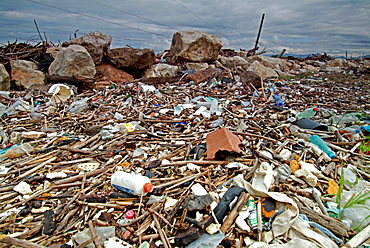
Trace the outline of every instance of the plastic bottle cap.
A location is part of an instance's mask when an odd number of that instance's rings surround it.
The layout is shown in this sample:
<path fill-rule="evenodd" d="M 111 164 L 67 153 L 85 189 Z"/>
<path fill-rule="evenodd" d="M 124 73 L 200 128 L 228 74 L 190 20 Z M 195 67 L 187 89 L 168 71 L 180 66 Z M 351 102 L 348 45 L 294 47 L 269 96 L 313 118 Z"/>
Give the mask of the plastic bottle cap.
<path fill-rule="evenodd" d="M 313 111 L 319 111 L 319 109 L 317 108 L 313 108 Z"/>
<path fill-rule="evenodd" d="M 133 219 L 135 214 L 133 210 L 128 210 L 126 213 L 126 218 L 129 219 Z"/>
<path fill-rule="evenodd" d="M 336 155 L 332 152 L 331 151 L 328 155 L 331 159 L 336 158 Z"/>
<path fill-rule="evenodd" d="M 153 184 L 149 183 L 145 183 L 143 188 L 144 192 L 148 193 L 152 191 L 153 189 Z"/>

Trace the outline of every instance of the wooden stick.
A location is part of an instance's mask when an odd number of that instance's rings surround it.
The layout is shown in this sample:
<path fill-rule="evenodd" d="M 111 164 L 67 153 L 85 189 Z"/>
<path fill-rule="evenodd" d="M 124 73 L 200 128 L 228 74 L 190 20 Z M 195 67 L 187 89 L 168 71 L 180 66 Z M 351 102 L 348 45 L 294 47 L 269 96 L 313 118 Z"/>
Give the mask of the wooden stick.
<path fill-rule="evenodd" d="M 32 174 L 40 169 L 46 165 L 57 159 L 57 157 L 53 157 L 51 158 L 37 166 L 30 170 L 17 177 L 17 181 L 18 180 Z"/>
<path fill-rule="evenodd" d="M 54 182 L 55 185 L 59 185 L 68 183 L 72 183 L 76 181 L 82 180 L 84 176 L 87 178 L 95 175 L 104 173 L 108 168 L 103 168 L 99 169 L 82 174 L 78 175 L 68 178 L 59 180 Z"/>
<path fill-rule="evenodd" d="M 26 248 L 46 248 L 45 246 L 39 245 L 29 241 L 15 238 L 7 236 L 8 235 L 0 235 L 0 242 L 7 243 L 16 246 L 18 246 Z"/>
<path fill-rule="evenodd" d="M 99 238 L 94 227 L 92 220 L 89 220 L 88 224 L 90 232 L 91 232 L 91 235 L 97 237 L 94 240 L 95 247 L 98 248 L 102 248 Z"/>
<path fill-rule="evenodd" d="M 237 217 L 239 213 L 246 204 L 249 197 L 249 194 L 243 191 L 240 195 L 238 200 L 234 207 L 223 223 L 221 227 L 221 231 L 226 234 L 227 231 L 234 222 Z"/>
<path fill-rule="evenodd" d="M 357 234 L 344 245 L 343 247 L 348 248 L 353 248 L 357 247 L 363 243 L 363 241 L 364 241 L 370 237 L 370 223 L 369 225 Z"/>
<path fill-rule="evenodd" d="M 152 215 L 158 231 L 160 237 L 162 241 L 165 248 L 171 248 L 171 245 L 162 228 L 160 224 L 156 215 L 154 214 Z"/>

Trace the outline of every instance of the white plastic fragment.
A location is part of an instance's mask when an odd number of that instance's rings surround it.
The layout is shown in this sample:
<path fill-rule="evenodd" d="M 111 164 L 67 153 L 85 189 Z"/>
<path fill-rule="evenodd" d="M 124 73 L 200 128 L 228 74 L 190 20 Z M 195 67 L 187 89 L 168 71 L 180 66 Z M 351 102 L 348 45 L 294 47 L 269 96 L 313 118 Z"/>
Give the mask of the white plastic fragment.
<path fill-rule="evenodd" d="M 198 183 L 194 184 L 191 188 L 191 189 L 194 195 L 199 196 L 207 195 L 208 193 L 201 184 Z"/>
<path fill-rule="evenodd" d="M 221 224 L 218 224 L 212 223 L 205 229 L 208 234 L 212 235 L 216 233 L 220 230 L 221 226 Z"/>
<path fill-rule="evenodd" d="M 104 243 L 104 247 L 107 248 L 129 248 L 133 247 L 133 246 L 122 240 L 116 237 L 111 237 L 105 242 Z"/>
<path fill-rule="evenodd" d="M 0 166 L 0 175 L 6 175 L 10 169 L 11 168 L 8 168 L 4 166 Z"/>
<path fill-rule="evenodd" d="M 84 171 L 92 171 L 98 169 L 98 168 L 100 165 L 100 163 L 96 162 L 90 162 L 88 163 L 82 163 L 77 165 L 79 166 L 77 166 L 79 170 Z"/>
<path fill-rule="evenodd" d="M 248 209 L 245 211 L 241 211 L 235 221 L 235 224 L 241 229 L 245 231 L 250 232 L 251 230 L 250 226 L 249 226 L 245 220 L 246 219 L 247 219 L 250 214 L 248 210 Z"/>
<path fill-rule="evenodd" d="M 305 161 L 299 161 L 300 167 L 301 169 L 305 169 L 309 171 L 315 175 L 317 176 L 321 174 L 320 170 L 316 168 L 314 164 L 303 162 Z"/>
<path fill-rule="evenodd" d="M 37 208 L 33 208 L 31 211 L 31 213 L 37 214 L 38 213 L 43 213 L 48 210 L 50 210 L 50 207 L 42 206 L 44 207 Z"/>
<path fill-rule="evenodd" d="M 0 213 L 0 223 L 7 222 L 12 220 L 16 218 L 17 215 L 20 211 L 21 210 L 16 208 L 12 208 L 8 210 L 7 210 L 4 212 Z"/>
<path fill-rule="evenodd" d="M 50 172 L 52 173 L 47 173 L 46 176 L 46 178 L 50 179 L 59 178 L 66 178 L 67 176 L 67 174 L 63 172 Z"/>
<path fill-rule="evenodd" d="M 31 186 L 27 183 L 23 181 L 21 182 L 13 188 L 13 190 L 23 195 L 29 194 L 32 193 Z"/>
<path fill-rule="evenodd" d="M 268 163 L 266 162 L 262 162 L 259 168 L 255 173 L 252 180 L 252 186 L 259 191 L 268 192 L 271 186 L 274 181 L 273 172 L 272 166 Z"/>
<path fill-rule="evenodd" d="M 269 248 L 269 245 L 263 242 L 257 242 L 253 243 L 253 244 L 248 247 L 250 248 Z"/>
<path fill-rule="evenodd" d="M 291 151 L 287 149 L 283 149 L 279 154 L 279 157 L 285 160 L 289 160 L 292 153 Z"/>
<path fill-rule="evenodd" d="M 294 175 L 298 177 L 303 177 L 306 182 L 311 186 L 313 187 L 317 184 L 318 180 L 318 179 L 313 173 L 306 169 L 300 169 L 296 171 L 295 171 Z"/>
<path fill-rule="evenodd" d="M 175 207 L 175 203 L 176 204 L 178 200 L 168 197 L 167 196 L 166 201 L 164 207 L 165 210 L 167 211 L 171 210 L 174 205 Z"/>

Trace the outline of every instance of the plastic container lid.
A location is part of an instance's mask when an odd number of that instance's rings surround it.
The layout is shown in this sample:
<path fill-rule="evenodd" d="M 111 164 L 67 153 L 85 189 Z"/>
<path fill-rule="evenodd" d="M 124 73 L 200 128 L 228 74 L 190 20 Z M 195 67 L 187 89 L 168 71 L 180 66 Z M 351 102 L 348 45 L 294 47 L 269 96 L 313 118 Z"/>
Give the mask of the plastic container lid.
<path fill-rule="evenodd" d="M 143 188 L 144 192 L 148 193 L 152 191 L 153 189 L 153 184 L 149 183 L 145 183 Z"/>
<path fill-rule="evenodd" d="M 128 210 L 126 213 L 126 218 L 129 219 L 133 219 L 135 214 L 133 210 Z"/>

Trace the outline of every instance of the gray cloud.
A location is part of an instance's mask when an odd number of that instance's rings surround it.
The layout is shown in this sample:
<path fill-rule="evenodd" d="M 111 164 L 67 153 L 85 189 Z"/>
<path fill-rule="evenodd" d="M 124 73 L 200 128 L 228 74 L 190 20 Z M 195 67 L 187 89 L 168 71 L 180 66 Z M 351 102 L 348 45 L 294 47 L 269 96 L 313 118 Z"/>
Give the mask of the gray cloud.
<path fill-rule="evenodd" d="M 327 52 L 331 55 L 342 55 L 347 51 L 354 56 L 365 54 L 370 54 L 370 2 L 357 0 L 350 1 L 338 0 L 308 0 L 304 1 L 282 0 L 278 1 L 272 0 L 257 1 L 245 0 L 129 0 L 122 1 L 116 0 L 81 0 L 77 1 L 67 0 L 62 1 L 52 0 L 24 0 L 12 1 L 0 0 L 0 43 L 4 44 L 8 41 L 13 42 L 17 36 L 20 41 L 30 39 L 38 41 L 38 36 L 32 20 L 36 19 L 40 29 L 54 43 L 62 42 L 72 37 L 75 30 L 79 29 L 78 36 L 97 30 L 113 37 L 112 47 L 118 47 L 128 45 L 135 47 L 146 47 L 159 51 L 169 49 L 173 33 L 179 30 L 199 30 L 217 35 L 224 41 L 224 48 L 231 48 L 236 50 L 253 48 L 262 13 L 266 14 L 260 41 L 260 49 L 264 49 L 269 53 L 278 53 L 285 48 L 288 53 L 306 54 Z"/>

